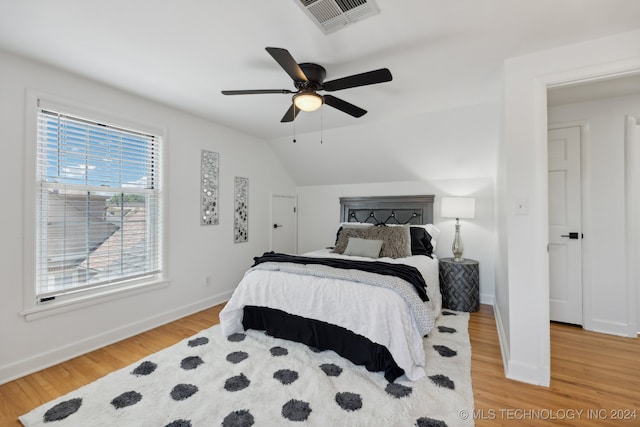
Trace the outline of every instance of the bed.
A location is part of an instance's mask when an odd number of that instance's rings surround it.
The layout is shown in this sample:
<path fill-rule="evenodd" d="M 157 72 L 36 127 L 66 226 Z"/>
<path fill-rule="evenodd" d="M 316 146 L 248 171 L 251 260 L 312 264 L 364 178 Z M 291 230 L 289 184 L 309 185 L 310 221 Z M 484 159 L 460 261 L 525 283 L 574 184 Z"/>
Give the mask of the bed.
<path fill-rule="evenodd" d="M 381 371 L 390 383 L 403 375 L 412 382 L 425 376 L 422 338 L 430 332 L 441 309 L 437 259 L 433 251 L 438 231 L 432 224 L 434 196 L 392 196 L 388 197 L 340 197 L 341 222 L 338 226 L 335 246 L 299 255 L 268 253 L 254 259 L 254 264 L 246 273 L 219 317 L 223 334 L 230 337 L 247 329 L 263 330 L 270 335 L 307 344 L 318 351 L 331 350 L 373 372 Z"/>

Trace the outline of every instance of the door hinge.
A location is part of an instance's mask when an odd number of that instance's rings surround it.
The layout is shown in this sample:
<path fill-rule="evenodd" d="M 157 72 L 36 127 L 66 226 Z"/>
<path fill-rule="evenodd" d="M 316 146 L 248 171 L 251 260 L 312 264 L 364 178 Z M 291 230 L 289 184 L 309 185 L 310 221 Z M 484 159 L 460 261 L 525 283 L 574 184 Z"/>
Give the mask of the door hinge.
<path fill-rule="evenodd" d="M 293 207 L 293 212 L 296 213 L 297 212 L 297 208 L 295 207 Z"/>

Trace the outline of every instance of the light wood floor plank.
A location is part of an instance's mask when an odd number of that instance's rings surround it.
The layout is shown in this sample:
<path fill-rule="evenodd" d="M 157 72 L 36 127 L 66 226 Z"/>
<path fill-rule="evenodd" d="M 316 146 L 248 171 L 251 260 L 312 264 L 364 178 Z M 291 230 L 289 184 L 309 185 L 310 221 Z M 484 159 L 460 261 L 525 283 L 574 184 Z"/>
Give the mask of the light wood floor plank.
<path fill-rule="evenodd" d="M 476 427 L 511 426 L 640 426 L 640 340 L 593 333 L 572 326 L 551 324 L 551 384 L 550 388 L 528 385 L 505 378 L 493 312 L 490 306 L 482 305 L 480 312 L 472 313 L 469 327 L 472 349 L 472 378 L 474 390 Z M 0 386 L 0 427 L 20 427 L 17 417 L 50 400 L 73 390 L 175 343 L 219 322 L 220 305 L 130 338 Z M 636 419 L 614 420 L 613 415 L 632 415 L 635 410 Z"/>

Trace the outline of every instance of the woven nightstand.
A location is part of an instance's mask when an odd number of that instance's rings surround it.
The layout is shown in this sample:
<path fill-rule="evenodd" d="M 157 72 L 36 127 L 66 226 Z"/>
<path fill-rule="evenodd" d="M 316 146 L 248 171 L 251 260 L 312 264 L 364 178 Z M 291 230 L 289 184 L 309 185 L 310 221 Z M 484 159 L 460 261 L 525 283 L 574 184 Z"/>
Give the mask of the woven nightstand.
<path fill-rule="evenodd" d="M 479 307 L 479 262 L 471 259 L 466 259 L 460 262 L 455 262 L 453 258 L 443 258 L 439 260 L 439 274 L 443 308 L 459 311 L 478 311 Z"/>

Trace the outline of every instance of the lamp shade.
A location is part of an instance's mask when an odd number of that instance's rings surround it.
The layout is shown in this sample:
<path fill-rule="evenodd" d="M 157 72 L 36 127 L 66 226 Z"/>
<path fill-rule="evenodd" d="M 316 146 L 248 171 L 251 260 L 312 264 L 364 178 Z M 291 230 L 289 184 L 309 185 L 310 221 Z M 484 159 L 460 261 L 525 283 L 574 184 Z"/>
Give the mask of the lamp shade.
<path fill-rule="evenodd" d="M 293 96 L 293 101 L 296 107 L 300 110 L 308 112 L 314 111 L 318 109 L 323 103 L 323 98 L 319 95 L 315 93 L 309 92 L 303 92 Z"/>
<path fill-rule="evenodd" d="M 444 218 L 454 218 L 473 219 L 475 215 L 475 198 L 469 197 L 443 197 L 441 201 L 441 216 Z"/>

